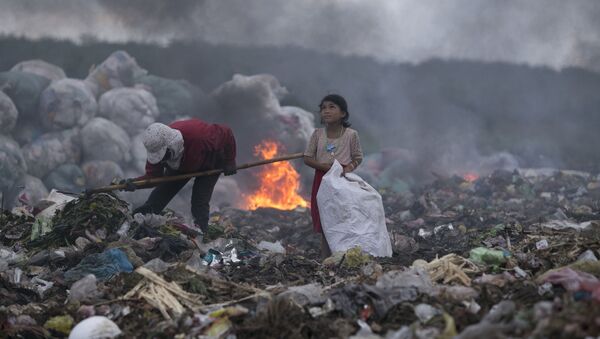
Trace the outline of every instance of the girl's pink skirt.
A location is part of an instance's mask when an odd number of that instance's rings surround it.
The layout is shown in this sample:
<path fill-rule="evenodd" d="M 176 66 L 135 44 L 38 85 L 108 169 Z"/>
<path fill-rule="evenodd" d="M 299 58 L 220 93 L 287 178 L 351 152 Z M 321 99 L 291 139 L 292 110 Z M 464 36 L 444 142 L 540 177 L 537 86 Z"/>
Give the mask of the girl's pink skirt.
<path fill-rule="evenodd" d="M 326 172 L 318 170 L 315 170 L 315 173 L 312 187 L 311 200 L 311 213 L 313 224 L 313 230 L 317 233 L 322 233 L 322 229 L 321 225 L 320 216 L 317 203 L 317 193 L 319 189 L 322 179 Z"/>

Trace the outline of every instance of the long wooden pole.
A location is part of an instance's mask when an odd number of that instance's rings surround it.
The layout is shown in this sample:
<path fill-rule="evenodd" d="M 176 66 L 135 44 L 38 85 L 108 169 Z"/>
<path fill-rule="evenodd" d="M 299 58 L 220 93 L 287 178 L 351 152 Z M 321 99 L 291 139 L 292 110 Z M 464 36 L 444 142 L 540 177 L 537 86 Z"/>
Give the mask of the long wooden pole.
<path fill-rule="evenodd" d="M 131 182 L 136 186 L 136 189 L 143 188 L 150 188 L 162 183 L 188 179 L 195 177 L 215 175 L 222 173 L 224 169 L 216 169 L 207 171 L 184 174 L 178 175 L 153 178 L 135 181 Z M 237 166 L 237 170 L 245 169 L 272 163 L 296 159 L 303 157 L 303 153 L 296 153 L 282 156 L 244 164 Z M 118 190 L 122 190 L 126 188 L 127 184 L 116 184 L 102 187 L 88 190 L 85 191 L 86 194 L 103 193 Z"/>

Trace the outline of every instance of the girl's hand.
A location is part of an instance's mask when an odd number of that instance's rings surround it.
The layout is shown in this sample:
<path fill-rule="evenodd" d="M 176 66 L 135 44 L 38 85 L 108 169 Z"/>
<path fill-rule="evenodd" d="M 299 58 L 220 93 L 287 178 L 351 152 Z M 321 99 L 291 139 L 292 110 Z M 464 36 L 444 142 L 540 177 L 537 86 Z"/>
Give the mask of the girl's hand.
<path fill-rule="evenodd" d="M 354 166 L 351 162 L 350 164 L 346 165 L 343 166 L 343 171 L 342 176 L 353 171 L 354 170 Z"/>

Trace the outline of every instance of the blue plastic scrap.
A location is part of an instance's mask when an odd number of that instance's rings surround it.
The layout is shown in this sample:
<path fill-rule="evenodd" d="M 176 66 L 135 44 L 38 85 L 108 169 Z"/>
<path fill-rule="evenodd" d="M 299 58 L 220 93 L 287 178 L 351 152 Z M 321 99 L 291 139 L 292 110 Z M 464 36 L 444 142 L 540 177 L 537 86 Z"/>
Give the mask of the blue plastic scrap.
<path fill-rule="evenodd" d="M 66 281 L 73 282 L 78 280 L 90 274 L 94 274 L 99 281 L 106 281 L 121 272 L 133 272 L 133 266 L 124 252 L 119 249 L 113 248 L 100 253 L 93 254 L 86 257 L 76 266 L 65 272 L 64 276 Z"/>

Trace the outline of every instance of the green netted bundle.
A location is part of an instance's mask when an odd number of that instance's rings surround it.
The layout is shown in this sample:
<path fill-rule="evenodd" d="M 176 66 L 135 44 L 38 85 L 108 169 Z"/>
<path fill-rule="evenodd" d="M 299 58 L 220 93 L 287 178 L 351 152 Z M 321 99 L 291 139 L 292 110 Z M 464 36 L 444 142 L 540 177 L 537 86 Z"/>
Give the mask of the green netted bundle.
<path fill-rule="evenodd" d="M 209 223 L 205 234 L 205 238 L 203 238 L 207 241 L 211 241 L 221 237 L 225 236 L 225 231 L 223 227 L 218 224 L 214 223 Z"/>
<path fill-rule="evenodd" d="M 102 239 L 102 233 L 108 237 L 113 236 L 126 219 L 128 212 L 128 206 L 126 202 L 111 194 L 105 193 L 84 195 L 78 199 L 73 200 L 67 203 L 63 209 L 52 218 L 52 231 L 44 236 L 30 242 L 30 246 L 37 248 L 44 247 L 69 245 L 73 244 L 78 237 L 96 237 Z"/>

